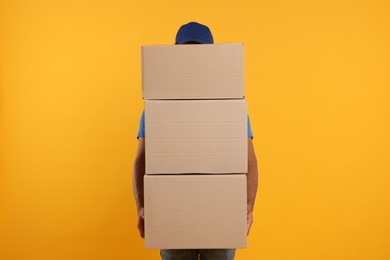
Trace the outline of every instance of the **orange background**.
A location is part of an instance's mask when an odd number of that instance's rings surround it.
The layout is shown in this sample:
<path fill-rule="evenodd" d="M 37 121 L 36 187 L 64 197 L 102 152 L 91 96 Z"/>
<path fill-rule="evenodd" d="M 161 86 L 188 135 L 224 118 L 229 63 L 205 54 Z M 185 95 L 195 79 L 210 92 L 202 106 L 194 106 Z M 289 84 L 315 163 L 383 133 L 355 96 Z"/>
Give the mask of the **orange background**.
<path fill-rule="evenodd" d="M 136 213 L 131 184 L 132 165 L 135 155 L 139 117 L 142 110 L 140 46 L 150 44 L 171 44 L 180 25 L 193 20 L 206 24 L 212 29 L 216 43 L 245 42 L 246 92 L 259 165 L 260 185 L 255 208 L 255 220 L 246 250 L 238 250 L 236 259 L 288 260 L 299 259 L 381 260 L 390 259 L 390 189 L 389 91 L 390 81 L 390 5 L 388 1 L 248 1 L 155 1 L 98 1 L 0 0 L 0 168 L 0 260 L 158 259 L 158 250 L 145 250 L 136 228 Z"/>

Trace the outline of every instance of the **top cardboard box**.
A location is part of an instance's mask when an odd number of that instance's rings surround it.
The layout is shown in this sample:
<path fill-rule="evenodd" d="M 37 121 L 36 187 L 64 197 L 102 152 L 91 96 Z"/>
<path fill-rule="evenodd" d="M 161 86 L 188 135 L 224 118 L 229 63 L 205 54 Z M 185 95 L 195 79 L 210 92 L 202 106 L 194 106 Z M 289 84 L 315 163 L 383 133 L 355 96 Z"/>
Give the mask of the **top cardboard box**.
<path fill-rule="evenodd" d="M 244 98 L 244 64 L 243 43 L 239 44 L 204 44 L 149 46 L 142 46 L 142 87 L 144 99 L 221 99 Z"/>

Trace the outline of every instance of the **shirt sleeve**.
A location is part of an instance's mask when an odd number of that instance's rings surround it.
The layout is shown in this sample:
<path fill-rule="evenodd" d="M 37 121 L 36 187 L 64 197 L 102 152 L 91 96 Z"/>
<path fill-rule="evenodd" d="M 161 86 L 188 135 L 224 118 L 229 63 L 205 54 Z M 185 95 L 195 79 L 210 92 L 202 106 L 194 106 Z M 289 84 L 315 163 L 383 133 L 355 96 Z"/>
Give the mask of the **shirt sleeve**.
<path fill-rule="evenodd" d="M 145 137 L 145 126 L 144 111 L 143 111 L 140 119 L 139 130 L 138 129 L 137 139 L 139 139 L 139 137 Z"/>
<path fill-rule="evenodd" d="M 253 134 L 251 128 L 249 116 L 247 117 L 248 119 L 247 118 L 248 125 L 247 129 L 248 127 L 248 137 L 252 138 L 253 140 Z"/>

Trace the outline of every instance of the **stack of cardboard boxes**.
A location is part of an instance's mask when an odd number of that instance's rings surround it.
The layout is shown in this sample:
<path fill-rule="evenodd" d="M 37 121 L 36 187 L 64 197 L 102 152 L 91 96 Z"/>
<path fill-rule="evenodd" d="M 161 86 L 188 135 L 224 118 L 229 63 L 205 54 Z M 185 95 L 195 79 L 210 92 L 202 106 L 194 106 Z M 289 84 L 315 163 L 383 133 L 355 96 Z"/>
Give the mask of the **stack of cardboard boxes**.
<path fill-rule="evenodd" d="M 142 46 L 142 75 L 143 97 L 145 101 L 145 139 L 146 165 L 144 181 L 145 235 L 145 248 L 179 249 L 184 248 L 246 248 L 246 206 L 247 138 L 247 105 L 244 97 L 243 44 L 220 44 L 211 45 Z"/>

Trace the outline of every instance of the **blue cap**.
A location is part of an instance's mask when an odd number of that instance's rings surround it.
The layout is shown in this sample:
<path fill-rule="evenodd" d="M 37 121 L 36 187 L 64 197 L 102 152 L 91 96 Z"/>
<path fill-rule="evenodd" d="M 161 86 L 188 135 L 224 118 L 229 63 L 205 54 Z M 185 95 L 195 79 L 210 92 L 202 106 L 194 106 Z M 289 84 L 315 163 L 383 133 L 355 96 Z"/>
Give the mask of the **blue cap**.
<path fill-rule="evenodd" d="M 203 44 L 212 44 L 214 43 L 212 34 L 210 30 L 207 26 L 195 22 L 191 22 L 189 23 L 181 26 L 177 33 L 176 38 L 176 44 L 184 44 L 189 42 L 193 42 Z"/>

